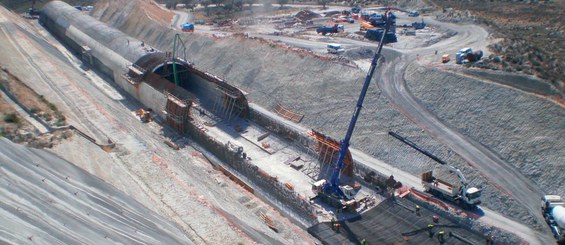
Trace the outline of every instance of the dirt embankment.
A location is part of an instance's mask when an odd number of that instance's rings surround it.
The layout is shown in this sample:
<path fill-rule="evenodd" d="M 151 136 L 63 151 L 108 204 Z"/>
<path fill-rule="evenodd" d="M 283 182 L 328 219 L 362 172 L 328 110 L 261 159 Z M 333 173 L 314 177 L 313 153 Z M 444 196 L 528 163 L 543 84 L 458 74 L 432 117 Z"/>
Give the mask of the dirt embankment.
<path fill-rule="evenodd" d="M 0 91 L 8 98 L 0 98 L 0 137 L 5 137 L 16 143 L 21 143 L 32 147 L 41 148 L 46 147 L 50 148 L 55 144 L 66 138 L 71 137 L 71 132 L 67 130 L 59 132 L 47 133 L 43 134 L 39 131 L 22 116 L 27 114 L 31 115 L 30 119 L 35 121 L 39 124 L 42 123 L 48 127 L 56 127 L 65 125 L 66 121 L 65 117 L 54 104 L 46 100 L 44 96 L 38 94 L 26 85 L 17 77 L 10 73 L 6 68 L 2 67 L 0 70 Z M 7 102 L 12 100 L 14 105 Z"/>
<path fill-rule="evenodd" d="M 565 169 L 563 168 L 565 143 L 562 138 L 565 133 L 565 111 L 563 107 L 536 96 L 517 90 L 437 70 L 432 70 L 421 67 L 411 66 L 407 71 L 408 85 L 412 93 L 418 98 L 435 114 L 467 136 L 483 144 L 499 154 L 503 159 L 515 165 L 523 174 L 531 179 L 547 193 L 565 195 L 561 183 L 565 182 Z"/>

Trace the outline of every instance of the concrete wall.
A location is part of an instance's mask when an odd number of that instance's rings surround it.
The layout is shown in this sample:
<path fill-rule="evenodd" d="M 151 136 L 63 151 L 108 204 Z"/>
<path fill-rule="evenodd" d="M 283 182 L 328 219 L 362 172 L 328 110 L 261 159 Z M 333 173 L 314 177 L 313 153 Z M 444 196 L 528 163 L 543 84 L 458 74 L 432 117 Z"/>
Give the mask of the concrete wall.
<path fill-rule="evenodd" d="M 44 26 L 76 54 L 80 56 L 82 50 L 81 46 L 88 46 L 93 57 L 91 66 L 108 77 L 113 79 L 114 82 L 132 96 L 146 106 L 150 108 L 160 116 L 164 117 L 163 111 L 166 103 L 166 99 L 163 93 L 144 83 L 140 83 L 136 85 L 131 84 L 121 76 L 127 72 L 127 66 L 134 62 L 127 59 L 122 55 L 126 55 L 133 59 L 137 59 L 148 53 L 145 50 L 133 45 L 134 41 L 130 41 L 130 46 L 124 41 L 119 44 L 113 42 L 117 39 L 122 39 L 135 40 L 97 20 L 78 11 L 66 4 L 59 1 L 54 1 L 45 5 L 40 21 Z M 110 40 L 103 36 L 109 33 L 116 39 Z M 84 33 L 88 29 L 91 33 Z M 85 22 L 89 22 L 87 28 Z M 125 49 L 131 49 L 129 52 Z"/>

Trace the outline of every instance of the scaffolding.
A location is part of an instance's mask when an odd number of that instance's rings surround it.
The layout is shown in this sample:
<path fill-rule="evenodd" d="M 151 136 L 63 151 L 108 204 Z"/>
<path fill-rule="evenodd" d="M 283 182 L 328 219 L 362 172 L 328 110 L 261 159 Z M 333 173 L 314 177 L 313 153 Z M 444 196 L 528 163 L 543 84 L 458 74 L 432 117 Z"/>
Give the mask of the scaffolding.
<path fill-rule="evenodd" d="M 168 92 L 164 92 L 167 100 L 165 107 L 165 112 L 167 124 L 177 130 L 181 132 L 186 132 L 187 124 L 190 118 L 189 113 L 191 102 L 188 100 L 182 100 Z"/>
<path fill-rule="evenodd" d="M 216 100 L 213 107 L 214 112 L 220 117 L 228 121 L 236 117 L 239 117 L 246 108 L 241 92 L 237 91 L 226 86 L 221 86 L 221 84 L 216 85 L 216 90 L 219 91 L 219 95 Z"/>

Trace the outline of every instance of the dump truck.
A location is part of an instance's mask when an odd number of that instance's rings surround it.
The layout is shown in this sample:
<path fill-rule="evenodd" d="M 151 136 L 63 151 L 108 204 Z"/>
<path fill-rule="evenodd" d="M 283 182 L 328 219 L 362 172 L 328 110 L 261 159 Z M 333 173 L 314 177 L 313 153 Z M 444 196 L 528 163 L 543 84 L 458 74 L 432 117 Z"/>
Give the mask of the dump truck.
<path fill-rule="evenodd" d="M 542 199 L 542 213 L 547 223 L 551 229 L 555 237 L 559 242 L 561 244 L 565 242 L 565 237 L 563 233 L 565 229 L 565 201 L 560 196 L 556 195 L 545 195 Z"/>
<path fill-rule="evenodd" d="M 328 33 L 337 33 L 344 30 L 344 29 L 343 25 L 334 24 L 336 25 L 329 27 L 325 26 L 317 28 L 316 31 L 319 34 L 325 35 Z"/>
<path fill-rule="evenodd" d="M 424 172 L 421 177 L 422 183 L 426 192 L 430 193 L 439 198 L 455 203 L 464 209 L 468 209 L 471 210 L 476 208 L 481 202 L 481 189 L 474 187 L 469 187 L 466 179 L 459 169 L 450 166 L 450 172 L 457 174 L 460 180 L 460 184 L 453 184 L 433 176 L 433 171 Z"/>

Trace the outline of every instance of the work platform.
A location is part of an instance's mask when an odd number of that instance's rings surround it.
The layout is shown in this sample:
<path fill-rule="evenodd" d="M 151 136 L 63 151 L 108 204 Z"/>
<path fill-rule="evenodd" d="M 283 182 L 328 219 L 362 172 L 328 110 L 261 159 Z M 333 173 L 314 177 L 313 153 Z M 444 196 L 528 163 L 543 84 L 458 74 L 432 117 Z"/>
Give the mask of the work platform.
<path fill-rule="evenodd" d="M 434 223 L 432 217 L 436 214 L 422 207 L 419 216 L 415 213 L 416 208 L 416 204 L 408 200 L 400 198 L 389 198 L 374 208 L 364 213 L 357 218 L 348 221 L 340 222 L 340 231 L 338 234 L 332 226 L 330 222 L 322 223 L 316 225 L 308 229 L 309 233 L 316 237 L 325 244 L 360 244 L 363 239 L 365 239 L 366 244 L 439 244 L 437 236 L 442 229 L 445 233 L 445 244 L 485 244 L 485 236 L 471 231 L 456 224 L 442 217 L 439 217 L 439 223 Z M 432 237 L 429 236 L 428 224 L 434 224 L 433 233 Z"/>

